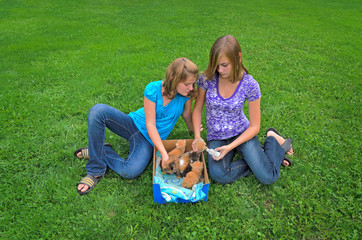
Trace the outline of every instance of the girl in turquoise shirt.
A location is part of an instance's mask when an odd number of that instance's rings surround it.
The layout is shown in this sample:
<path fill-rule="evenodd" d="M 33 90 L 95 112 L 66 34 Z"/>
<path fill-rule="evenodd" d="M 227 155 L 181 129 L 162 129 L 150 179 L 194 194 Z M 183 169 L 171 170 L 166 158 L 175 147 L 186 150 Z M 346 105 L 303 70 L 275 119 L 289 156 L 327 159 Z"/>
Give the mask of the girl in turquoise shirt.
<path fill-rule="evenodd" d="M 162 166 L 169 158 L 166 150 L 161 141 L 167 138 L 180 116 L 182 116 L 189 130 L 193 131 L 192 117 L 191 110 L 192 100 L 196 98 L 197 93 L 194 89 L 194 84 L 198 77 L 198 68 L 194 63 L 186 58 L 177 58 L 168 67 L 166 73 L 165 80 L 152 82 L 147 85 L 144 92 L 144 107 L 132 113 L 126 114 L 114 108 L 104 104 L 97 104 L 90 109 L 88 117 L 88 134 L 89 146 L 75 151 L 74 155 L 80 158 L 85 158 L 89 160 L 86 166 L 87 174 L 79 183 L 77 189 L 78 193 L 82 195 L 91 191 L 105 174 L 108 167 L 116 172 L 122 177 L 130 179 L 138 177 L 146 168 L 153 156 L 153 148 L 156 147 L 160 151 L 162 158 Z M 104 144 L 106 128 L 130 142 L 129 156 L 125 159 L 121 158 L 112 148 L 111 144 Z"/>

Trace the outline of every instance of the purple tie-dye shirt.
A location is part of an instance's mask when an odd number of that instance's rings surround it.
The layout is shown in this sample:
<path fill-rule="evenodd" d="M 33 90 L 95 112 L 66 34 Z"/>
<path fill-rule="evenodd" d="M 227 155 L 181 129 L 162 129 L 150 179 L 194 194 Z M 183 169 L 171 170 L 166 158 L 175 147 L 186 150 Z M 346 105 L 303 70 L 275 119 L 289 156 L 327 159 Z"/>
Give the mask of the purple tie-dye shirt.
<path fill-rule="evenodd" d="M 218 85 L 219 79 L 218 74 L 216 74 L 212 80 L 207 80 L 202 74 L 197 81 L 198 86 L 206 91 L 205 103 L 206 107 L 207 140 L 216 140 L 227 139 L 237 135 L 245 131 L 249 126 L 249 121 L 243 112 L 244 104 L 246 100 L 251 101 L 258 100 L 261 96 L 259 85 L 255 79 L 250 74 L 245 74 L 243 79 L 242 79 L 233 95 L 229 98 L 225 99 L 219 93 Z"/>

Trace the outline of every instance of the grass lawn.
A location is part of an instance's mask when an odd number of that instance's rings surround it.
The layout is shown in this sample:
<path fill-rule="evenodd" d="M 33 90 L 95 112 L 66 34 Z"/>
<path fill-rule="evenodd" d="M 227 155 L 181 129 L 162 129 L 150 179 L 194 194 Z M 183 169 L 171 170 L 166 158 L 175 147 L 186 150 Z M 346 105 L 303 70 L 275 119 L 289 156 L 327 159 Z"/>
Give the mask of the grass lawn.
<path fill-rule="evenodd" d="M 260 0 L 242 1 L 131 1 L 119 0 L 50 1 L 0 0 L 0 117 L 2 129 L 0 135 L 0 239 L 336 239 L 362 239 L 361 202 L 361 58 L 362 1 L 339 0 L 273 1 Z M 282 169 L 280 178 L 274 185 L 264 186 L 252 176 L 227 185 L 218 185 L 211 180 L 208 203 L 155 205 L 152 198 L 152 165 L 137 179 L 127 180 L 112 172 L 88 195 L 79 196 L 75 185 L 86 174 L 85 162 L 73 158 L 73 150 L 87 145 L 87 112 L 95 103 L 105 103 L 128 113 L 143 106 L 143 90 L 148 82 L 162 79 L 169 63 L 177 57 L 188 57 L 203 70 L 207 67 L 209 49 L 217 37 L 226 34 L 233 34 L 242 45 L 244 63 L 261 87 L 262 125 L 259 140 L 264 141 L 267 127 L 273 126 L 294 140 L 295 154 L 292 167 Z M 106 141 L 111 143 L 122 156 L 127 156 L 128 143 L 107 131 Z M 189 138 L 185 124 L 181 119 L 168 139 Z"/>

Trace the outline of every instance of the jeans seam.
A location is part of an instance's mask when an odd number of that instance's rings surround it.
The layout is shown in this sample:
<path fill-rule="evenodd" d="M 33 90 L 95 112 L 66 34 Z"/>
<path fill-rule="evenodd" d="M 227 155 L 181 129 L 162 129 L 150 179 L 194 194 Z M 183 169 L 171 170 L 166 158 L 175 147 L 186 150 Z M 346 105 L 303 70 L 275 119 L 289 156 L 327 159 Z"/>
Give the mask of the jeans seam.
<path fill-rule="evenodd" d="M 132 138 L 133 142 L 133 146 L 135 146 L 135 138 L 133 136 L 137 133 L 139 132 L 137 132 L 133 134 L 132 135 L 129 140 L 131 140 Z M 135 149 L 135 147 L 133 147 L 132 152 L 130 152 L 128 156 L 132 155 L 134 153 Z"/>
<path fill-rule="evenodd" d="M 129 131 L 129 129 L 124 127 L 124 126 L 115 121 L 111 119 L 107 119 L 104 121 L 109 121 L 119 126 L 120 126 L 120 128 L 128 132 L 130 136 L 128 141 L 130 142 L 132 138 L 133 140 L 133 146 L 135 146 L 135 140 L 134 136 L 140 132 L 139 130 L 138 130 L 131 135 L 131 131 Z M 108 155 L 104 152 L 104 154 L 108 157 L 119 161 L 119 159 L 113 157 Z M 132 155 L 134 153 L 135 149 L 134 147 L 132 151 L 133 152 L 130 152 L 128 156 Z M 102 151 L 103 153 L 104 145 L 103 147 Z M 119 157 L 122 159 L 124 158 Z"/>
<path fill-rule="evenodd" d="M 130 130 L 124 127 L 124 126 L 113 120 L 108 118 L 106 118 L 105 121 L 105 127 L 107 127 L 106 124 L 107 121 L 111 122 L 115 124 L 121 128 L 122 130 L 126 130 L 129 134 L 132 132 L 128 131 Z M 107 154 L 106 153 L 104 150 L 104 144 L 102 147 L 102 154 L 104 151 L 104 155 L 105 155 L 109 158 L 116 160 L 120 161 L 119 160 L 119 159 L 114 157 Z M 104 138 L 105 140 L 105 135 L 106 131 L 104 131 Z M 103 159 L 102 157 L 102 161 L 104 161 Z M 124 158 L 119 157 L 122 159 Z M 133 136 L 132 134 L 131 137 Z"/>
<path fill-rule="evenodd" d="M 230 168 L 231 170 L 243 167 L 248 166 L 247 164 L 241 164 L 243 165 L 239 165 L 235 167 Z"/>
<path fill-rule="evenodd" d="M 241 164 L 243 165 L 239 165 L 235 167 L 231 167 L 229 169 L 231 170 L 240 168 L 246 166 L 248 166 L 248 164 Z M 224 159 L 222 160 L 223 164 L 224 170 L 228 169 L 226 167 L 226 160 Z M 229 165 L 230 166 L 231 165 L 231 161 Z"/>

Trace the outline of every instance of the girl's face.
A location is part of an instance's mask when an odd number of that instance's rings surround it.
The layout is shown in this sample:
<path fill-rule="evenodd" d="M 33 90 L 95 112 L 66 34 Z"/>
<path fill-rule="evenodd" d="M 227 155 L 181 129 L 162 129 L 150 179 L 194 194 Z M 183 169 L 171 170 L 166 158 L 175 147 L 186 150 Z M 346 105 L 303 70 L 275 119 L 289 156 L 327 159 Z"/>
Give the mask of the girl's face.
<path fill-rule="evenodd" d="M 232 73 L 232 66 L 229 59 L 226 56 L 222 55 L 219 59 L 217 67 L 217 71 L 219 72 L 219 76 L 222 78 L 230 78 Z"/>
<path fill-rule="evenodd" d="M 179 94 L 183 96 L 187 96 L 189 93 L 189 92 L 193 90 L 193 85 L 196 81 L 196 76 L 191 74 L 191 75 L 188 76 L 185 81 L 180 81 L 177 85 L 176 89 Z"/>

